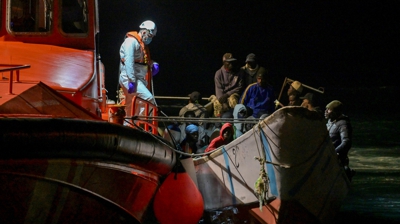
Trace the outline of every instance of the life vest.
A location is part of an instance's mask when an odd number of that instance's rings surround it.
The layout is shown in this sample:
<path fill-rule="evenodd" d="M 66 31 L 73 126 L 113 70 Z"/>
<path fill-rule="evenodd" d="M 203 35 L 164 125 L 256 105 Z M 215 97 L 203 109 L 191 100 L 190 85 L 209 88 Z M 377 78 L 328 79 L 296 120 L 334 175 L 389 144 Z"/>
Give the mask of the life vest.
<path fill-rule="evenodd" d="M 147 88 L 151 91 L 152 72 L 151 69 L 151 61 L 150 52 L 148 46 L 144 44 L 141 38 L 136 31 L 131 31 L 126 34 L 126 38 L 135 38 L 138 42 L 139 43 L 144 54 L 144 56 L 139 60 L 135 60 L 135 63 L 146 64 L 147 64 L 148 70 L 147 68 L 147 73 L 145 78 L 147 82 Z"/>

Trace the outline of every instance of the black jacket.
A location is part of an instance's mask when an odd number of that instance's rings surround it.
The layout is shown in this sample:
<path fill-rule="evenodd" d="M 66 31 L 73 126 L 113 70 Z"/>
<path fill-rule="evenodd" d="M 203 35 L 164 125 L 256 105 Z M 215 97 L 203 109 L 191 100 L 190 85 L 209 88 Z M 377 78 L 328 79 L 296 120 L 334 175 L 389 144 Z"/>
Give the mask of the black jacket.
<path fill-rule="evenodd" d="M 352 145 L 352 127 L 349 119 L 346 115 L 342 115 L 334 121 L 328 121 L 327 126 L 329 133 L 330 137 L 335 148 L 336 153 L 338 153 L 340 159 L 346 159 L 349 151 Z"/>

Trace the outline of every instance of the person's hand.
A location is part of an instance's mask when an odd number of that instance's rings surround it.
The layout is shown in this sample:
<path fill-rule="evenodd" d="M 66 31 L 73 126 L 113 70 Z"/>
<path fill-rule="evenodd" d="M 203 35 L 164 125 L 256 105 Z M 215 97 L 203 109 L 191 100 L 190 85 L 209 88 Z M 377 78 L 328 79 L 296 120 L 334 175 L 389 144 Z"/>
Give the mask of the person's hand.
<path fill-rule="evenodd" d="M 226 94 L 225 94 L 223 95 L 218 99 L 221 104 L 226 103 L 228 98 L 230 97 Z"/>
<path fill-rule="evenodd" d="M 274 101 L 275 107 L 276 108 L 279 106 L 284 107 L 282 103 L 281 103 L 277 100 Z"/>
<path fill-rule="evenodd" d="M 128 92 L 129 94 L 137 92 L 136 91 L 136 83 L 134 82 L 129 82 L 128 86 L 129 88 L 128 87 Z"/>
<path fill-rule="evenodd" d="M 157 62 L 153 62 L 152 65 L 151 70 L 152 72 L 152 76 L 154 76 L 158 74 L 159 72 L 159 64 Z"/>

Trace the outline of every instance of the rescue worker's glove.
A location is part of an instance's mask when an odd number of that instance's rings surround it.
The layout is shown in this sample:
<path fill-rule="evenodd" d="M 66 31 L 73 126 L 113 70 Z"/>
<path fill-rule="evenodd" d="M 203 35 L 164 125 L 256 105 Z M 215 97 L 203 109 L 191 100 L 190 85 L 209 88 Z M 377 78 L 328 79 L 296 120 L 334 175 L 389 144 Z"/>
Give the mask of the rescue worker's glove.
<path fill-rule="evenodd" d="M 221 104 L 226 103 L 227 103 L 227 99 L 229 98 L 229 95 L 225 94 L 223 95 L 218 99 Z"/>
<path fill-rule="evenodd" d="M 136 91 L 136 83 L 134 82 L 129 82 L 128 88 L 128 92 L 129 94 L 137 92 Z"/>
<path fill-rule="evenodd" d="M 153 62 L 152 65 L 151 69 L 152 73 L 152 76 L 154 76 L 158 74 L 159 70 L 159 64 L 157 62 Z"/>

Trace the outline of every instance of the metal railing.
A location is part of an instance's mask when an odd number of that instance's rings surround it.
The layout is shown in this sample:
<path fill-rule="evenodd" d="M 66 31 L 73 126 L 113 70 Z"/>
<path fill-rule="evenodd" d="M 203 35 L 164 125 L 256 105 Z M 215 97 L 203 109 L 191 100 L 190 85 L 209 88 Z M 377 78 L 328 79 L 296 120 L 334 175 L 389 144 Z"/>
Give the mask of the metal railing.
<path fill-rule="evenodd" d="M 6 64 L 0 64 L 0 73 L 7 72 L 9 71 L 10 72 L 9 81 L 9 90 L 8 92 L 11 96 L 13 89 L 14 71 L 16 71 L 16 75 L 15 82 L 20 82 L 19 78 L 20 72 L 20 70 L 25 69 L 27 69 L 31 67 L 30 65 L 24 65 Z"/>

